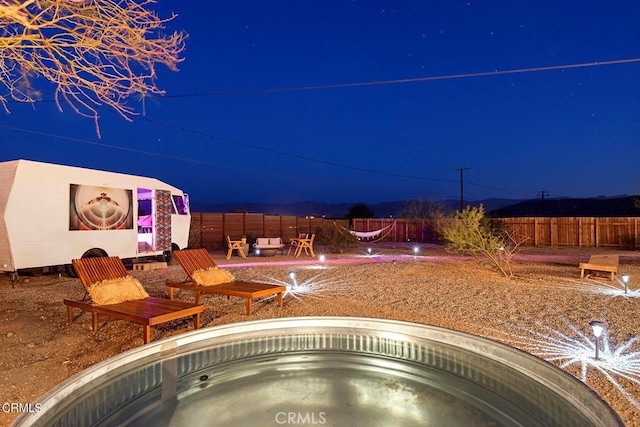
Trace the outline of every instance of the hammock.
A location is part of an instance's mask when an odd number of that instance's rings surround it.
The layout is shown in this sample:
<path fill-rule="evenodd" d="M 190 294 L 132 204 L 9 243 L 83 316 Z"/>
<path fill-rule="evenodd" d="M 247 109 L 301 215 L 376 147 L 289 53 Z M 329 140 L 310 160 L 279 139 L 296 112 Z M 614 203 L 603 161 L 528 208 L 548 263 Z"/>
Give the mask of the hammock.
<path fill-rule="evenodd" d="M 373 239 L 377 237 L 382 234 L 385 230 L 389 229 L 390 230 L 378 239 L 374 241 L 382 240 L 391 230 L 396 224 L 395 220 L 393 223 L 381 229 L 373 231 L 365 232 L 361 232 L 350 230 L 340 226 L 340 227 L 347 231 L 352 235 L 356 237 L 360 240 L 366 240 Z"/>

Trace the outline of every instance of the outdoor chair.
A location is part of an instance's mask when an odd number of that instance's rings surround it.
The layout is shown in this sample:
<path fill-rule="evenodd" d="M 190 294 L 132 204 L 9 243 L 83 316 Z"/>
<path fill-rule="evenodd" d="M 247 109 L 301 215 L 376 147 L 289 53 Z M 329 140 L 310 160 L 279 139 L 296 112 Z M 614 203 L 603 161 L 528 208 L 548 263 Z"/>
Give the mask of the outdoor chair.
<path fill-rule="evenodd" d="M 226 259 L 230 259 L 231 255 L 234 250 L 237 250 L 239 255 L 246 259 L 246 255 L 242 246 L 241 245 L 242 241 L 241 240 L 237 240 L 235 241 L 230 239 L 230 236 L 226 236 L 228 246 L 228 250 L 227 254 Z"/>
<path fill-rule="evenodd" d="M 299 257 L 303 250 L 306 252 L 304 253 L 312 257 L 316 257 L 313 250 L 313 245 L 315 234 L 311 234 L 311 237 L 307 239 L 299 239 L 297 247 L 296 246 L 295 257 Z"/>
<path fill-rule="evenodd" d="M 308 239 L 309 235 L 305 233 L 299 233 L 297 238 L 291 238 L 290 240 L 290 244 L 287 255 L 290 255 L 293 248 L 294 255 L 296 253 L 298 245 L 299 245 L 299 241 L 303 239 Z"/>
<path fill-rule="evenodd" d="M 245 299 L 246 314 L 251 316 L 252 308 L 252 300 L 258 298 L 271 295 L 277 295 L 278 305 L 283 307 L 283 294 L 286 290 L 285 286 L 254 282 L 235 281 L 232 275 L 225 270 L 219 268 L 206 249 L 188 249 L 174 251 L 173 254 L 185 271 L 188 277 L 185 282 L 167 282 L 169 299 L 173 301 L 174 289 L 181 289 L 194 292 L 196 305 L 200 300 L 200 296 L 204 294 L 212 294 L 241 297 Z"/>
<path fill-rule="evenodd" d="M 73 308 L 78 308 L 83 311 L 88 311 L 92 313 L 92 326 L 94 333 L 97 329 L 98 314 L 118 319 L 127 320 L 143 326 L 143 339 L 145 344 L 149 343 L 151 338 L 150 327 L 156 325 L 178 319 L 189 317 L 193 318 L 195 330 L 200 327 L 200 315 L 204 309 L 202 305 L 170 300 L 164 298 L 150 297 L 136 279 L 129 275 L 120 258 L 116 257 L 97 257 L 72 260 L 72 264 L 86 291 L 85 298 L 81 301 L 66 299 L 62 300 L 67 307 L 68 322 L 73 322 Z M 91 301 L 86 300 L 87 295 L 91 297 Z"/>

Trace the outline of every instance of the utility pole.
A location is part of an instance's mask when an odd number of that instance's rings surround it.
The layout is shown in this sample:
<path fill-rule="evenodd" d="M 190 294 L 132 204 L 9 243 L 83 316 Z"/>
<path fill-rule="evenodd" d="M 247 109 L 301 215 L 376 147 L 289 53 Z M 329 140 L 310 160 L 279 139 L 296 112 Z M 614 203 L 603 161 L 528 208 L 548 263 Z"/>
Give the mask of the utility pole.
<path fill-rule="evenodd" d="M 539 193 L 538 191 L 537 197 L 540 197 L 541 199 L 541 215 L 544 216 L 544 203 L 545 197 L 548 197 L 549 195 L 548 191 L 542 190 Z"/>
<path fill-rule="evenodd" d="M 466 167 L 461 167 L 459 168 L 455 168 L 452 170 L 459 170 L 460 172 L 460 211 L 461 213 L 464 209 L 464 170 L 468 170 L 472 168 Z"/>

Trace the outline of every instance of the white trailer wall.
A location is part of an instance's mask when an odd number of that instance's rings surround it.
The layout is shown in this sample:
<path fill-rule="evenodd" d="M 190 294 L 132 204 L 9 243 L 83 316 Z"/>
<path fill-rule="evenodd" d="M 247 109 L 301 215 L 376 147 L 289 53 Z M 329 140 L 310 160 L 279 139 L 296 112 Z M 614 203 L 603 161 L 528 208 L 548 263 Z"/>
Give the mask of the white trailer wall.
<path fill-rule="evenodd" d="M 0 223 L 3 242 L 0 246 L 0 267 L 6 271 L 24 268 L 69 264 L 73 258 L 79 258 L 89 249 L 100 248 L 106 251 L 108 255 L 130 258 L 138 256 L 137 229 L 137 188 L 163 189 L 182 196 L 182 191 L 156 179 L 102 171 L 22 160 L 0 163 L 0 201 L 4 219 Z M 120 230 L 70 230 L 70 184 L 132 190 L 134 222 L 132 229 Z M 188 239 L 188 223 L 184 231 L 184 223 L 190 218 L 177 218 L 182 224 L 175 224 L 176 241 L 181 247 L 186 246 Z M 6 255 L 7 250 L 5 241 L 9 243 L 10 257 Z M 175 220 L 172 214 L 172 228 Z"/>

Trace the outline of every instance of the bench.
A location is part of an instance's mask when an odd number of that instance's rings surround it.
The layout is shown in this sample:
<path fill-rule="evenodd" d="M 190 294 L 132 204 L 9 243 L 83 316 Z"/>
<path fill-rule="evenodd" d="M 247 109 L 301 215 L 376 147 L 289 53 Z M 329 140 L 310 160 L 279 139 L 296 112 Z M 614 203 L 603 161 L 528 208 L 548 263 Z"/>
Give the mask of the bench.
<path fill-rule="evenodd" d="M 268 238 L 257 238 L 256 243 L 253 244 L 253 247 L 261 252 L 265 256 L 271 255 L 275 255 L 277 250 L 283 251 L 284 245 L 281 237 L 270 237 Z"/>
<path fill-rule="evenodd" d="M 610 277 L 612 282 L 614 280 L 615 274 L 617 274 L 619 262 L 619 255 L 592 255 L 587 263 L 580 263 L 579 266 L 581 273 L 580 278 L 583 279 L 586 271 L 603 272 L 610 273 Z"/>

